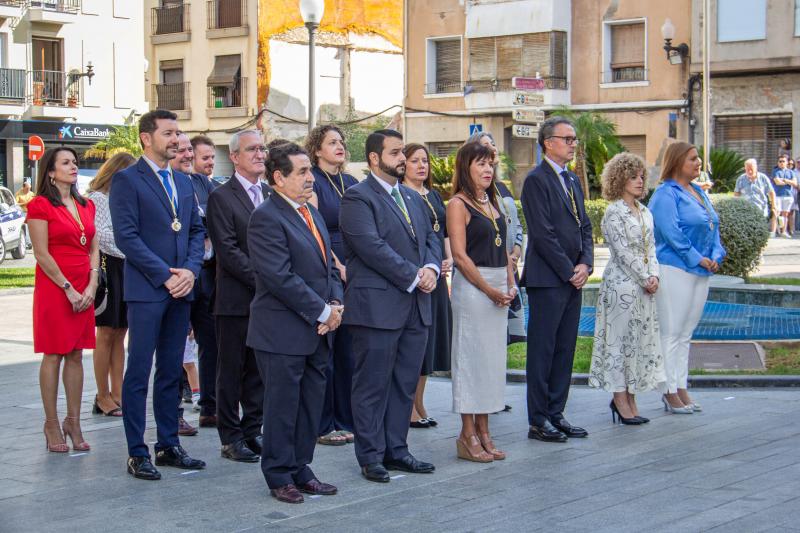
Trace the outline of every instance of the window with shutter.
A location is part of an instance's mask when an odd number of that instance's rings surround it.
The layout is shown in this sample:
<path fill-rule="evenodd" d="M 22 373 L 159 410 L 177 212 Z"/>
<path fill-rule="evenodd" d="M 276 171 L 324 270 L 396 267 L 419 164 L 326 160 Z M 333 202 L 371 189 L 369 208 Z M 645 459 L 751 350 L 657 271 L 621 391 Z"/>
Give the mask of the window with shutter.
<path fill-rule="evenodd" d="M 733 117 L 716 117 L 714 125 L 714 144 L 718 147 L 723 147 L 737 152 L 743 157 L 756 159 L 759 167 L 762 171 L 771 169 L 775 164 L 779 155 L 780 141 L 785 138 L 792 139 L 792 118 L 789 114 L 785 116 L 755 116 Z"/>
<path fill-rule="evenodd" d="M 450 39 L 448 40 L 439 40 L 435 41 L 435 50 L 436 60 L 435 73 L 436 93 L 461 92 L 461 44 L 460 39 Z"/>
<path fill-rule="evenodd" d="M 567 39 L 567 32 L 556 31 L 550 33 L 550 76 L 555 79 L 562 79 L 566 85 L 567 73 L 567 50 L 568 46 Z M 555 88 L 567 88 L 565 87 L 552 87 Z"/>
<path fill-rule="evenodd" d="M 491 80 L 496 77 L 495 60 L 495 37 L 469 39 L 469 80 Z"/>
<path fill-rule="evenodd" d="M 437 157 L 443 158 L 456 153 L 460 147 L 464 142 L 432 142 L 428 143 L 428 147 L 431 154 Z"/>
<path fill-rule="evenodd" d="M 496 77 L 500 80 L 508 80 L 516 76 L 523 76 L 522 62 L 523 48 L 523 35 L 513 35 L 511 36 L 496 37 L 497 63 Z"/>
<path fill-rule="evenodd" d="M 550 76 L 550 41 L 548 33 L 533 33 L 524 35 L 523 72 L 523 76 L 534 77 L 538 73 L 542 76 Z"/>
<path fill-rule="evenodd" d="M 646 136 L 642 135 L 629 135 L 627 136 L 619 136 L 618 138 L 620 142 L 625 148 L 626 151 L 638 155 L 643 158 L 646 158 Z"/>
<path fill-rule="evenodd" d="M 613 82 L 642 81 L 646 79 L 645 70 L 645 37 L 644 32 L 645 26 L 643 22 L 627 24 L 614 24 L 610 26 L 611 42 L 611 58 L 610 65 Z"/>

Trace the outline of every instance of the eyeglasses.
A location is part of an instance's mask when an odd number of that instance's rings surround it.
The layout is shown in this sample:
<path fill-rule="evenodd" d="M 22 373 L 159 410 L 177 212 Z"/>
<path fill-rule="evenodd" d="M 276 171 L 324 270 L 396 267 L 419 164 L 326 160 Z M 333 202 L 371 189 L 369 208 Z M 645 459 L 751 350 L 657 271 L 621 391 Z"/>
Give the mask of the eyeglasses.
<path fill-rule="evenodd" d="M 268 149 L 264 146 L 260 146 L 256 145 L 254 146 L 250 146 L 248 147 L 243 149 L 243 151 L 249 154 L 252 154 L 257 152 L 260 153 L 268 153 Z"/>
<path fill-rule="evenodd" d="M 560 136 L 552 135 L 547 139 L 553 138 L 557 138 L 561 139 L 568 145 L 576 145 L 580 142 L 578 138 L 573 136 Z"/>

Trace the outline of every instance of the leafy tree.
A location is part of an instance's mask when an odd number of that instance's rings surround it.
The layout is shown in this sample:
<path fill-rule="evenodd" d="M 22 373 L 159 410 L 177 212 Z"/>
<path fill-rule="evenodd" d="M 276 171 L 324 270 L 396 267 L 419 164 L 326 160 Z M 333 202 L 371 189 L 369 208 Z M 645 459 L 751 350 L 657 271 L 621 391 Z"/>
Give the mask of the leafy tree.
<path fill-rule="evenodd" d="M 714 184 L 712 191 L 715 193 L 733 192 L 738 177 L 744 173 L 744 164 L 745 158 L 735 151 L 723 148 L 711 148 L 710 153 L 711 177 Z M 699 147 L 698 151 L 701 158 L 704 158 L 704 154 L 703 147 Z"/>
<path fill-rule="evenodd" d="M 443 199 L 447 200 L 451 195 L 453 178 L 455 171 L 455 152 L 446 157 L 438 157 L 431 153 L 429 159 L 431 179 L 434 188 L 439 192 Z"/>
<path fill-rule="evenodd" d="M 92 147 L 85 152 L 84 158 L 108 159 L 118 153 L 128 153 L 135 157 L 139 157 L 142 153 L 142 148 L 139 139 L 139 135 L 138 124 L 127 121 L 126 125 L 118 126 L 114 126 L 112 131 L 109 136 L 96 142 Z"/>

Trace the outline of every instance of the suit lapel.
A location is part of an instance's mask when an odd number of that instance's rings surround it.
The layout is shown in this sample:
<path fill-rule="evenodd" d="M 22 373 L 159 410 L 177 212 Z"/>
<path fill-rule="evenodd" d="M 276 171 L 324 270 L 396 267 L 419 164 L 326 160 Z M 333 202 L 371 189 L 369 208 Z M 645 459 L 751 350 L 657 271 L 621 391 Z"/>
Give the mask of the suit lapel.
<path fill-rule="evenodd" d="M 254 210 L 254 206 L 252 200 L 249 195 L 244 189 L 238 179 L 234 174 L 229 180 L 231 189 L 234 195 L 243 205 L 249 214 Z"/>
<path fill-rule="evenodd" d="M 310 229 L 301 216 L 282 196 L 276 194 L 271 197 L 288 221 L 295 226 L 306 239 L 316 252 L 318 257 L 324 262 L 325 260 L 320 249 L 317 241 Z M 315 224 L 318 224 L 317 220 L 315 218 Z"/>
<path fill-rule="evenodd" d="M 370 174 L 367 179 L 372 187 L 383 201 L 388 205 L 391 210 L 399 220 L 409 236 L 414 240 L 417 240 L 402 211 L 390 194 L 385 190 L 375 177 Z M 414 223 L 409 210 L 409 217 L 412 221 L 412 225 Z"/>
<path fill-rule="evenodd" d="M 541 164 L 545 166 L 545 171 L 551 177 L 558 194 L 566 207 L 570 214 L 572 214 L 572 206 L 570 201 L 561 183 L 561 178 L 555 171 L 551 165 L 544 159 Z"/>
<path fill-rule="evenodd" d="M 167 209 L 170 218 L 173 217 L 172 207 L 167 197 L 165 190 L 160 182 L 160 178 L 156 175 L 148 164 L 144 159 L 140 159 L 137 168 L 143 178 L 143 181 L 147 184 L 163 206 Z"/>

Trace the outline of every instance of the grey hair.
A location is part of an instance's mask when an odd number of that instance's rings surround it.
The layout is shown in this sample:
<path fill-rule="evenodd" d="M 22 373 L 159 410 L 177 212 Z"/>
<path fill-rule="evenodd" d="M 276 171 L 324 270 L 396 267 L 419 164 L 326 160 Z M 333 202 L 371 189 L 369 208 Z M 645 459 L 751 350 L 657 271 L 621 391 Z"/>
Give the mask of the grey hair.
<path fill-rule="evenodd" d="M 758 166 L 757 161 L 755 158 L 750 158 L 746 160 L 745 159 L 744 165 L 745 167 L 749 165 L 752 166 L 757 169 Z"/>
<path fill-rule="evenodd" d="M 238 131 L 232 135 L 228 145 L 230 153 L 238 152 L 240 145 L 240 138 L 245 135 L 256 135 L 261 137 L 261 132 L 257 130 L 253 129 L 245 129 L 247 130 Z"/>
<path fill-rule="evenodd" d="M 544 152 L 546 152 L 544 141 L 552 136 L 557 125 L 562 124 L 568 125 L 574 128 L 574 124 L 568 119 L 562 116 L 552 116 L 543 122 L 540 126 L 538 136 L 538 143 Z"/>
<path fill-rule="evenodd" d="M 490 132 L 483 131 L 477 132 L 473 134 L 466 140 L 465 144 L 468 143 L 475 142 L 480 143 L 484 137 L 488 137 L 492 142 L 492 144 L 495 144 L 495 140 L 493 136 Z"/>

